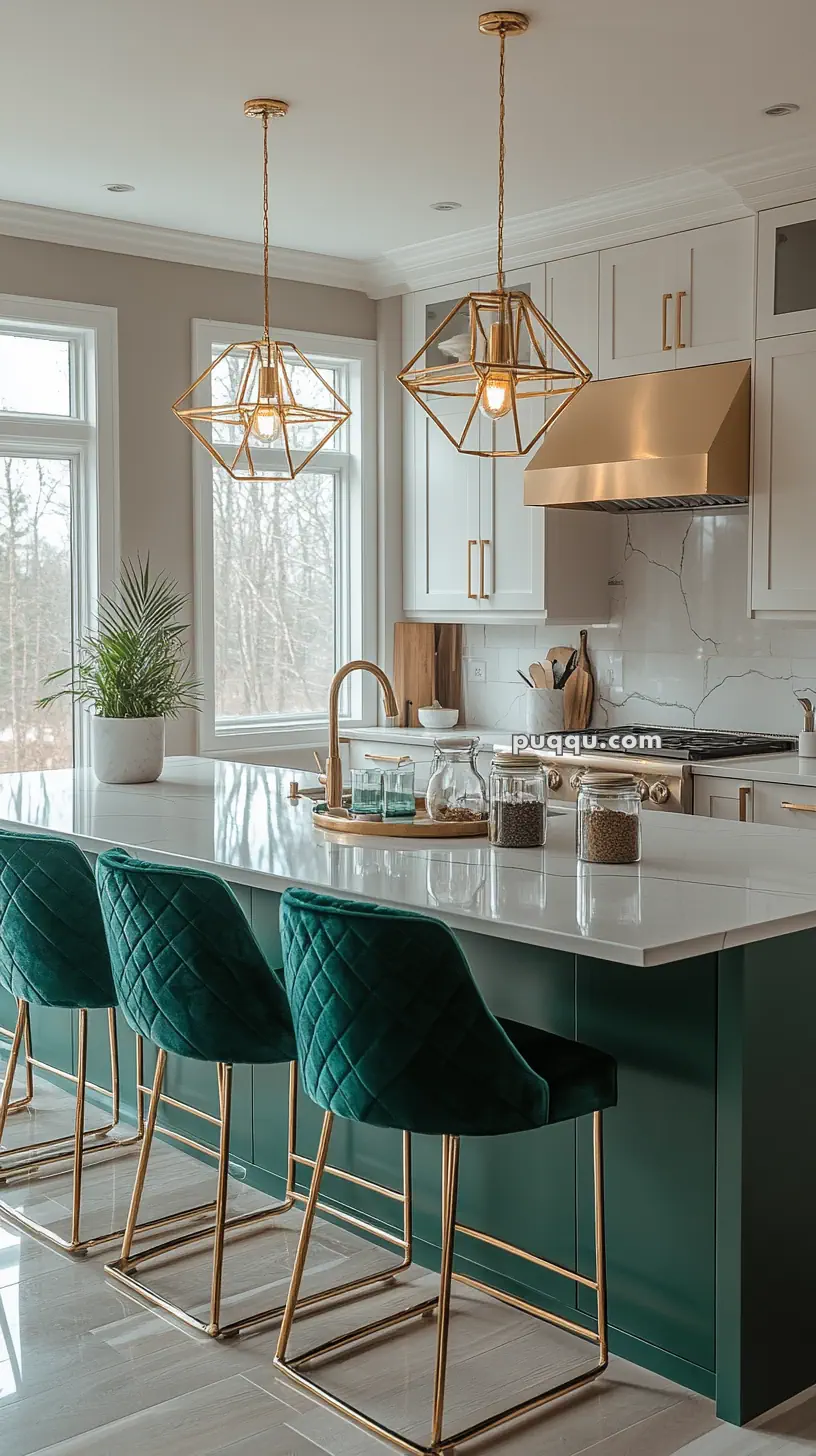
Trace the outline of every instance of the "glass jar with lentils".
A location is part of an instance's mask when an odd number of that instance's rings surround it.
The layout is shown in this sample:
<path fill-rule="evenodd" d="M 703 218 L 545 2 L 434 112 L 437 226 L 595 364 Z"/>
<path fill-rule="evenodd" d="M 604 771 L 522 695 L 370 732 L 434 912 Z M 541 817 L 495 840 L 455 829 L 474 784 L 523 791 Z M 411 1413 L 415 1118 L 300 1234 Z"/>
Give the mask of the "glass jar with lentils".
<path fill-rule="evenodd" d="M 602 864 L 626 864 L 639 862 L 641 857 L 641 803 L 637 785 L 633 775 L 595 771 L 583 775 L 578 795 L 576 825 L 578 859 L 584 862 Z"/>
<path fill-rule="evenodd" d="M 539 848 L 546 842 L 547 777 L 545 767 L 539 759 L 530 756 L 499 753 L 494 758 L 490 778 L 489 842 L 499 847 L 515 849 Z"/>

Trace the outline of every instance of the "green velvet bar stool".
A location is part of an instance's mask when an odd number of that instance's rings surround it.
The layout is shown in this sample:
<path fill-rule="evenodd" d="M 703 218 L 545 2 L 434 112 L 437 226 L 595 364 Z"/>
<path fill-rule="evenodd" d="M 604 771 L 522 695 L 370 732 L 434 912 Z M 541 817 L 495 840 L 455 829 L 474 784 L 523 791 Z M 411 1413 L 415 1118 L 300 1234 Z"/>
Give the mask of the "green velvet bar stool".
<path fill-rule="evenodd" d="M 289 888 L 282 897 L 281 922 L 285 977 L 304 1087 L 325 1115 L 275 1362 L 298 1385 L 369 1431 L 419 1456 L 446 1451 L 589 1383 L 606 1369 L 608 1361 L 602 1155 L 602 1112 L 616 1103 L 616 1063 L 605 1053 L 534 1027 L 493 1017 L 481 996 L 456 938 L 441 922 L 419 915 Z M 308 1250 L 335 1118 L 442 1138 L 442 1243 L 440 1295 L 289 1356 L 287 1352 Z M 515 1133 L 592 1115 L 594 1156 L 595 1270 L 591 1279 L 456 1221 L 460 1137 Z M 589 1370 L 448 1435 L 443 1427 L 452 1280 L 459 1280 L 593 1343 L 599 1357 Z M 429 1444 L 422 1445 L 336 1397 L 301 1368 L 306 1363 L 435 1309 L 437 1318 L 435 1367 Z M 590 1330 L 453 1270 L 455 1235 L 501 1248 L 595 1292 L 596 1326 Z"/>
<path fill-rule="evenodd" d="M 291 1017 L 280 973 L 269 965 L 232 890 L 213 873 L 143 862 L 118 849 L 100 855 L 95 872 L 119 1004 L 131 1028 L 159 1049 L 145 1132 L 121 1255 L 105 1272 L 131 1293 L 212 1337 L 228 1336 L 281 1315 L 283 1304 L 225 1323 L 221 1317 L 223 1261 L 226 1231 L 264 1223 L 307 1199 L 295 1186 L 296 1163 L 314 1166 L 314 1160 L 296 1155 L 297 1070 Z M 174 1105 L 218 1125 L 218 1150 L 196 1143 L 197 1151 L 217 1159 L 215 1224 L 148 1247 L 132 1247 L 163 1091 L 168 1054 L 212 1064 L 217 1080 L 220 1116 L 216 1119 L 177 1099 Z M 227 1217 L 227 1201 L 233 1064 L 289 1064 L 288 1145 L 285 1197 L 281 1203 L 251 1214 Z M 208 1317 L 204 1319 L 162 1297 L 138 1275 L 142 1266 L 209 1236 L 214 1240 Z M 380 1274 L 349 1280 L 307 1303 L 349 1292 L 388 1277 Z"/>
<path fill-rule="evenodd" d="M 59 1165 L 70 1159 L 73 1164 L 71 1231 L 67 1239 L 34 1221 L 0 1199 L 0 1213 L 18 1225 L 73 1254 L 84 1253 L 88 1248 L 121 1237 L 121 1230 L 105 1236 L 81 1239 L 80 1231 L 83 1164 L 87 1153 L 126 1146 L 138 1139 L 141 1134 L 110 1138 L 120 1115 L 119 1066 L 115 1011 L 116 999 L 92 871 L 84 855 L 72 841 L 46 835 L 0 831 L 0 985 L 17 1000 L 18 1013 L 0 1096 L 0 1142 L 12 1107 L 11 1091 L 20 1051 L 25 1049 L 27 1084 L 25 1103 L 29 1098 L 33 1066 L 67 1079 L 76 1089 L 74 1133 L 5 1150 L 0 1160 L 0 1178 L 3 1182 L 35 1172 L 59 1172 Z M 67 1008 L 78 1012 L 78 1052 L 76 1074 L 51 1067 L 32 1057 L 30 1037 L 30 1005 Z M 88 1016 L 95 1009 L 107 1012 L 111 1070 L 111 1088 L 101 1088 L 87 1081 Z M 110 1118 L 102 1127 L 85 1129 L 86 1095 L 89 1088 L 111 1100 Z"/>

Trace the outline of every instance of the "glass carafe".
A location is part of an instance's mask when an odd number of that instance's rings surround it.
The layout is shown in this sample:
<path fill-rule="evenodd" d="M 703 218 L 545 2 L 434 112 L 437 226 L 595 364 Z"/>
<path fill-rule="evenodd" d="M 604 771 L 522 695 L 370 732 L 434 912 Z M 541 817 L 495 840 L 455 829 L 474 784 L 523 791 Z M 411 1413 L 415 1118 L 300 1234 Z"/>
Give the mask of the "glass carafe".
<path fill-rule="evenodd" d="M 436 740 L 434 744 L 434 758 L 426 795 L 426 806 L 431 819 L 441 822 L 484 820 L 488 817 L 488 802 L 485 782 L 477 767 L 476 758 L 480 738 L 458 738 L 444 741 Z"/>

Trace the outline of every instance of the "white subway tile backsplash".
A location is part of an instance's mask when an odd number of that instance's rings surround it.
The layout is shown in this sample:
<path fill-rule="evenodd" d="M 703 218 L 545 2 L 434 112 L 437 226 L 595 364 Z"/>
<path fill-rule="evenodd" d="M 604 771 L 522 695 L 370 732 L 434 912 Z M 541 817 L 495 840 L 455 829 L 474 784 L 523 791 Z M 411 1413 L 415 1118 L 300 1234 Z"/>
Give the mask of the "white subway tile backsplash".
<path fill-rule="evenodd" d="M 792 733 L 799 730 L 802 715 L 795 692 L 816 697 L 816 624 L 750 619 L 747 614 L 748 510 L 718 513 L 678 512 L 622 516 L 609 523 L 614 536 L 612 621 L 606 626 L 589 628 L 589 647 L 596 673 L 597 692 L 594 722 L 660 724 Z M 524 687 L 515 674 L 558 644 L 577 643 L 580 624 L 557 628 L 541 625 L 466 626 L 465 652 L 488 662 L 487 683 L 466 683 L 466 716 L 469 723 L 524 729 Z"/>

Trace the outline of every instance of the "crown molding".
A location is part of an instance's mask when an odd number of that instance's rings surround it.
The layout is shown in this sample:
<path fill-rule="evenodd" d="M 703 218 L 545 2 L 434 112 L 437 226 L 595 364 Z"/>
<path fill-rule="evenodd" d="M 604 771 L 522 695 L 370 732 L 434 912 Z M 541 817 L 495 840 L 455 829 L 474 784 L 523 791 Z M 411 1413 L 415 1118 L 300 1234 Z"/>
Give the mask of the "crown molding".
<path fill-rule="evenodd" d="M 259 275 L 263 272 L 260 244 L 159 227 L 128 221 L 0 200 L 0 234 L 191 265 Z M 366 266 L 357 260 L 275 247 L 270 249 L 270 270 L 273 276 L 298 281 L 366 291 Z"/>
<path fill-rule="evenodd" d="M 720 158 L 702 168 L 691 169 L 614 189 L 549 209 L 508 220 L 505 226 L 505 268 L 527 267 L 561 256 L 628 243 L 671 232 L 752 215 L 761 209 L 816 197 L 816 138 L 810 137 Z M 495 270 L 495 226 L 486 227 L 387 252 L 369 264 L 367 286 L 371 296 L 380 297 L 478 277 Z"/>
<path fill-rule="evenodd" d="M 720 157 L 707 165 L 635 183 L 508 220 L 505 227 L 505 264 L 508 271 L 576 253 L 619 245 L 676 231 L 752 215 L 762 209 L 816 197 L 816 137 L 801 137 L 775 146 Z M 270 250 L 270 272 L 276 277 L 361 291 L 376 299 L 479 277 L 495 270 L 495 224 L 392 250 L 365 261 L 279 248 Z M 120 220 L 0 200 L 0 234 L 251 274 L 262 273 L 261 250 L 256 244 Z"/>

